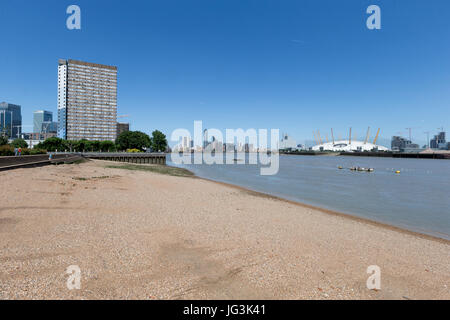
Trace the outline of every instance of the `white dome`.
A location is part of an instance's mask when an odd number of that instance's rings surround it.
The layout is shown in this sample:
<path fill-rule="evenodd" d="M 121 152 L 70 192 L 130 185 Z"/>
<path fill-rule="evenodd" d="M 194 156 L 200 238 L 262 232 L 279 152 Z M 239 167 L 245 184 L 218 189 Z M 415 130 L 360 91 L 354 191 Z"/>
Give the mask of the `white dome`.
<path fill-rule="evenodd" d="M 370 151 L 376 149 L 379 151 L 389 151 L 389 149 L 385 147 L 378 145 L 373 144 L 368 142 L 366 143 L 362 141 L 352 141 L 350 144 L 349 140 L 338 140 L 340 141 L 330 142 L 314 146 L 312 149 L 314 151 L 326 151 L 347 152 Z"/>

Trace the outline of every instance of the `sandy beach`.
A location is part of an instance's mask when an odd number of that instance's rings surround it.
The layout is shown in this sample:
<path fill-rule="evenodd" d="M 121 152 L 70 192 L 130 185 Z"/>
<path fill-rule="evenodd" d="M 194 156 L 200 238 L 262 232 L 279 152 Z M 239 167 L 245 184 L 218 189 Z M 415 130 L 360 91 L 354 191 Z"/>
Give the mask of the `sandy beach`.
<path fill-rule="evenodd" d="M 90 161 L 82 164 L 54 166 L 0 172 L 0 299 L 450 299 L 450 241 L 436 239 L 278 199 L 242 189 L 193 177 L 183 177 L 105 167 L 120 164 L 100 161 Z M 381 290 L 370 290 L 366 288 L 367 268 L 375 264 L 381 268 Z M 66 268 L 75 264 L 81 269 L 81 290 L 69 290 L 66 285 L 68 277 Z"/>

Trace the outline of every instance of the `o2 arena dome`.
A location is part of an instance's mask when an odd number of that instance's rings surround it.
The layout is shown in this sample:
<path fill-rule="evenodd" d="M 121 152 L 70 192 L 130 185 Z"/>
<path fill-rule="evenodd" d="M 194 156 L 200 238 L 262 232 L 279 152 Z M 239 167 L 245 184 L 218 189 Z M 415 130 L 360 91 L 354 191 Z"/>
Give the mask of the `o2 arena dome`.
<path fill-rule="evenodd" d="M 332 141 L 328 142 L 328 137 L 326 143 L 323 143 L 320 137 L 320 133 L 319 130 L 317 136 L 314 132 L 314 138 L 318 144 L 311 148 L 314 151 L 323 151 L 346 152 L 353 152 L 376 151 L 389 151 L 389 149 L 383 146 L 377 145 L 376 142 L 378 138 L 380 130 L 379 128 L 373 143 L 368 142 L 369 138 L 370 127 L 367 132 L 367 136 L 365 141 L 360 141 L 354 140 L 353 142 L 351 138 L 347 140 L 334 140 L 333 131 L 331 132 L 332 136 Z M 350 138 L 351 136 L 351 128 L 350 130 Z"/>
<path fill-rule="evenodd" d="M 342 140 L 338 141 L 335 141 L 335 143 L 331 142 L 317 145 L 311 148 L 314 151 L 320 151 L 353 152 L 372 151 L 376 150 L 381 151 L 388 151 L 389 149 L 385 147 L 371 143 L 362 141 L 357 141 Z"/>

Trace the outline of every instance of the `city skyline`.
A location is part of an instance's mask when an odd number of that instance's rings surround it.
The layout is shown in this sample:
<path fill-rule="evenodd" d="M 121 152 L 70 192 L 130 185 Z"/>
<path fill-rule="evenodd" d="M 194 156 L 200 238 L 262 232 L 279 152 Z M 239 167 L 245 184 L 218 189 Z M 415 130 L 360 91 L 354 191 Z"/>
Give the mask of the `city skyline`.
<path fill-rule="evenodd" d="M 319 1 L 326 11 L 318 4 L 301 4 L 288 1 L 278 5 L 275 13 L 269 0 L 257 4 L 239 3 L 240 14 L 236 14 L 237 3 L 203 3 L 198 7 L 180 2 L 175 7 L 159 3 L 139 3 L 140 12 L 117 3 L 109 4 L 112 17 L 136 15 L 135 23 L 115 25 L 101 9 L 103 2 L 92 3 L 79 1 L 84 19 L 81 31 L 71 31 L 64 27 L 66 3 L 47 1 L 39 4 L 27 3 L 30 12 L 23 12 L 9 3 L 1 3 L 2 12 L 8 12 L 1 24 L 5 39 L 14 50 L 2 52 L 1 66 L 6 76 L 0 79 L 1 101 L 22 105 L 23 125 L 32 125 L 32 112 L 43 107 L 56 114 L 57 93 L 54 65 L 57 58 L 64 57 L 119 66 L 120 92 L 118 99 L 118 114 L 129 114 L 134 129 L 148 133 L 157 128 L 169 134 L 176 128 L 189 128 L 194 120 L 201 120 L 214 128 L 277 128 L 293 137 L 300 143 L 313 140 L 312 131 L 334 129 L 345 138 L 349 126 L 362 138 L 368 125 L 381 128 L 381 141 L 389 142 L 392 135 L 408 136 L 407 128 L 412 128 L 412 140 L 422 146 L 426 141 L 426 132 L 430 131 L 432 136 L 438 133 L 440 127 L 448 128 L 450 94 L 447 89 L 450 66 L 447 57 L 450 52 L 450 47 L 444 40 L 449 34 L 440 22 L 450 5 L 442 0 L 432 7 L 417 2 L 409 7 L 408 16 L 403 15 L 400 3 L 382 4 L 383 26 L 381 30 L 368 30 L 365 25 L 367 3 L 352 1 L 338 4 L 328 1 Z M 30 28 L 39 18 L 30 14 L 38 8 L 43 15 L 37 28 Z M 43 50 L 26 50 L 25 43 L 32 48 L 42 45 Z M 132 50 L 116 50 L 126 46 Z M 207 17 L 223 17 L 218 20 Z"/>

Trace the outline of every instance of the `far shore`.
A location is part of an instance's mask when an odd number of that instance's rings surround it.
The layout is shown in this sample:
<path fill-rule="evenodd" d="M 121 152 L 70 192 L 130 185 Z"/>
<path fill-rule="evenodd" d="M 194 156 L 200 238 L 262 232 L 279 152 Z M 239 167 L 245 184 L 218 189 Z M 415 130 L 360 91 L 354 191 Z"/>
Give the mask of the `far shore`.
<path fill-rule="evenodd" d="M 237 186 L 196 177 L 184 169 L 158 166 L 124 164 L 96 160 L 78 164 L 43 167 L 0 172 L 1 203 L 0 208 L 0 299 L 337 299 L 450 299 L 450 241 L 253 191 Z M 81 273 L 81 290 L 67 289 L 67 266 L 79 266 Z M 366 285 L 368 277 L 367 268 L 374 265 L 381 269 L 381 290 L 369 290 Z"/>

